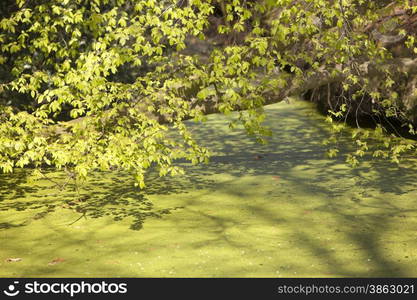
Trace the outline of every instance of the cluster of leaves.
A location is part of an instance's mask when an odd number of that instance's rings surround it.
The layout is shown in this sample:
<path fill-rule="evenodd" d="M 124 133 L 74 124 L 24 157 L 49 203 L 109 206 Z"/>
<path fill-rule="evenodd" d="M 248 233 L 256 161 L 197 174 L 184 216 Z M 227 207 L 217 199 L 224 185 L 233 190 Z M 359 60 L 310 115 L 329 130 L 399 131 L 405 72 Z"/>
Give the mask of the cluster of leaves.
<path fill-rule="evenodd" d="M 158 166 L 161 175 L 181 173 L 181 169 L 172 164 L 177 158 L 185 158 L 195 163 L 207 161 L 209 151 L 197 145 L 182 120 L 192 117 L 200 120 L 204 112 L 200 105 L 213 96 L 211 88 L 221 89 L 222 99 L 219 110 L 226 113 L 237 108 L 250 110 L 241 113 L 241 119 L 250 132 L 256 135 L 266 131 L 260 126 L 261 116 L 258 110 L 263 102 L 243 97 L 254 92 L 255 86 L 250 83 L 249 66 L 242 58 L 251 50 L 246 47 L 229 47 L 224 54 L 213 52 L 211 65 L 203 65 L 197 57 L 183 54 L 188 39 L 193 37 L 204 38 L 204 31 L 209 25 L 208 19 L 217 4 L 212 1 L 109 0 L 41 1 L 34 4 L 28 1 L 7 1 L 2 7 L 0 63 L 3 72 L 9 75 L 1 81 L 0 168 L 3 172 L 11 172 L 14 167 L 33 166 L 38 169 L 45 165 L 67 170 L 71 174 L 85 178 L 90 170 L 120 168 L 134 173 L 138 184 L 143 188 L 145 170 L 152 166 Z M 245 10 L 239 0 L 226 7 L 232 17 L 228 18 L 236 29 L 242 31 L 243 25 L 251 15 L 249 8 Z M 122 80 L 126 67 L 134 74 L 129 80 Z M 172 134 L 175 129 L 181 138 Z"/>
<path fill-rule="evenodd" d="M 407 30 L 402 27 L 402 19 L 411 19 L 417 13 L 417 6 L 411 1 L 381 1 L 381 3 L 368 3 L 365 15 L 359 11 L 342 9 L 343 19 L 341 26 L 341 38 L 346 38 L 346 43 L 341 49 L 347 49 L 343 58 L 344 63 L 338 66 L 344 75 L 344 80 L 339 83 L 338 90 L 333 92 L 332 96 L 337 98 L 326 120 L 331 126 L 334 134 L 324 143 L 337 145 L 339 137 L 347 132 L 356 146 L 356 150 L 348 154 L 345 161 L 354 166 L 358 165 L 360 158 L 368 154 L 398 163 L 403 154 L 413 152 L 416 148 L 415 137 L 416 133 L 412 121 L 416 121 L 415 110 L 417 103 L 411 105 L 407 104 L 406 94 L 415 94 L 413 87 L 408 91 L 405 83 L 415 81 L 416 75 L 414 70 L 404 70 L 401 59 L 389 49 L 391 45 L 385 40 L 386 46 L 383 41 L 387 37 L 393 40 L 392 44 L 408 52 L 407 58 L 416 60 L 417 48 L 415 42 L 416 28 Z M 359 119 L 364 116 L 372 120 L 373 130 L 361 128 Z M 347 118 L 354 118 L 356 130 L 348 130 Z M 340 149 L 332 148 L 328 153 L 330 157 L 336 156 Z M 364 6 L 358 6 L 362 11 Z M 339 1 L 342 8 L 343 2 Z M 385 38 L 380 37 L 385 34 Z"/>
<path fill-rule="evenodd" d="M 97 169 L 106 170 L 118 168 L 131 171 L 142 188 L 145 183 L 145 171 L 152 166 L 158 167 L 161 175 L 182 173 L 174 163 L 176 159 L 184 158 L 196 163 L 207 161 L 209 152 L 196 143 L 183 121 L 190 118 L 203 121 L 204 114 L 212 110 L 224 113 L 239 110 L 239 122 L 260 141 L 270 132 L 262 126 L 266 90 L 288 90 L 324 70 L 329 78 L 342 78 L 346 89 L 359 85 L 358 93 L 369 93 L 370 85 L 360 73 L 360 64 L 371 60 L 382 64 L 389 56 L 386 51 L 361 30 L 368 24 L 379 19 L 383 1 L 343 0 L 265 0 L 261 1 L 235 0 L 55 0 L 43 1 L 7 0 L 0 5 L 0 70 L 2 74 L 0 78 L 0 171 L 10 172 L 16 167 L 32 166 L 39 169 L 44 166 L 63 168 L 73 175 L 86 177 L 90 171 Z M 244 38 L 221 47 L 215 47 L 207 57 L 192 55 L 192 39 L 206 40 L 208 30 L 213 30 L 212 17 L 221 10 L 221 21 L 215 28 L 217 37 L 240 33 Z M 392 78 L 388 73 L 384 85 L 389 89 Z M 291 70 L 291 79 L 287 72 L 282 72 L 283 68 Z"/>

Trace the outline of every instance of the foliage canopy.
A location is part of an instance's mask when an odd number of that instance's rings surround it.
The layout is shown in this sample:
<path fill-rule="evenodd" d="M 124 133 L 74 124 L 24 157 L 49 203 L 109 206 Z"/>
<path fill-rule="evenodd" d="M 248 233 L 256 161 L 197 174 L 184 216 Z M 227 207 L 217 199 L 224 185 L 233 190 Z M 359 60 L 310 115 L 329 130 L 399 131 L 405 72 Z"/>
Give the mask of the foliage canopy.
<path fill-rule="evenodd" d="M 384 38 L 394 35 L 415 55 L 415 37 L 400 17 L 414 15 L 417 9 L 411 1 L 317 0 L 69 0 L 12 1 L 5 0 L 0 5 L 0 171 L 10 172 L 16 167 L 32 166 L 39 170 L 44 166 L 51 166 L 81 177 L 96 169 L 106 170 L 118 168 L 133 172 L 139 186 L 144 187 L 146 169 L 157 165 L 161 175 L 181 173 L 174 160 L 181 158 L 197 163 L 206 161 L 210 153 L 196 143 L 183 121 L 191 118 L 202 122 L 206 113 L 239 111 L 239 120 L 250 134 L 260 140 L 270 132 L 262 126 L 264 104 L 325 85 L 337 83 L 343 92 L 342 101 L 333 114 L 340 119 L 366 97 L 373 103 L 375 113 L 403 116 L 398 102 L 399 94 L 395 90 L 398 76 L 412 76 L 413 64 L 399 63 Z M 410 142 L 372 152 L 377 156 L 389 156 L 396 160 L 399 153 L 414 147 Z M 366 144 L 358 138 L 364 133 L 359 130 L 354 137 L 360 149 L 348 158 L 352 162 L 368 151 Z M 384 134 L 377 130 L 382 143 L 388 143 Z M 329 119 L 336 132 L 341 125 Z M 181 138 L 172 134 L 173 128 Z"/>

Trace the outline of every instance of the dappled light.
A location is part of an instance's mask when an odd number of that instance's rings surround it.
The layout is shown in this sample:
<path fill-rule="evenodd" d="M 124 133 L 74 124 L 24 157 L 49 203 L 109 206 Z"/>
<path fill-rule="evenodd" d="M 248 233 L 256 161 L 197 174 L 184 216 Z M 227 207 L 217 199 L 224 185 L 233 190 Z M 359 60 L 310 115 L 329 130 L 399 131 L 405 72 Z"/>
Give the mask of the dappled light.
<path fill-rule="evenodd" d="M 131 175 L 119 172 L 98 172 L 76 190 L 72 182 L 63 190 L 59 190 L 50 180 L 33 181 L 29 171 L 0 176 L 0 276 L 31 277 L 81 276 L 86 277 L 106 276 L 209 277 L 347 277 L 416 277 L 417 185 L 415 181 L 416 161 L 402 161 L 399 165 L 374 161 L 372 157 L 365 157 L 362 165 L 354 169 L 345 164 L 343 155 L 328 160 L 325 155 L 326 147 L 321 143 L 329 134 L 322 118 L 309 103 L 294 101 L 290 105 L 283 103 L 266 106 L 267 124 L 274 132 L 267 145 L 257 144 L 240 129 L 230 130 L 227 123 L 233 116 L 210 115 L 206 124 L 186 122 L 199 143 L 211 149 L 213 156 L 208 164 L 192 165 L 184 161 L 177 162 L 187 171 L 184 176 L 159 178 L 154 171 L 150 171 L 145 189 L 136 188 Z M 65 176 L 57 171 L 47 175 L 55 181 L 65 182 Z M 349 140 L 341 139 L 342 148 L 349 152 Z M 7 258 L 22 258 L 11 263 Z"/>

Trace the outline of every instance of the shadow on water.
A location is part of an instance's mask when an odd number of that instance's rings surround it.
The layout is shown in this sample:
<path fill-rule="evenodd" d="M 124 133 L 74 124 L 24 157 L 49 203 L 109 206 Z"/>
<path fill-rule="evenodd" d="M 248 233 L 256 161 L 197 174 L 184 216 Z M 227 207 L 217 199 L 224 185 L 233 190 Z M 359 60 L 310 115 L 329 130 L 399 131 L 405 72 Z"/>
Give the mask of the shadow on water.
<path fill-rule="evenodd" d="M 297 112 L 291 111 L 277 112 L 271 111 L 268 123 L 274 134 L 268 145 L 262 146 L 254 144 L 247 139 L 242 139 L 241 133 L 235 134 L 227 133 L 221 124 L 202 127 L 195 126 L 194 131 L 197 136 L 202 136 L 209 146 L 217 152 L 212 158 L 210 164 L 192 168 L 193 178 L 209 176 L 226 173 L 238 178 L 246 175 L 257 176 L 271 176 L 275 178 L 282 178 L 293 185 L 288 194 L 279 194 L 278 198 L 302 191 L 308 195 L 321 195 L 321 205 L 314 210 L 329 213 L 336 221 L 336 228 L 358 249 L 365 252 L 365 256 L 370 257 L 372 270 L 362 276 L 407 276 L 403 269 L 403 265 L 387 255 L 383 243 L 385 233 L 395 224 L 404 220 L 416 218 L 417 212 L 417 183 L 415 179 L 417 167 L 416 163 L 409 161 L 409 166 L 397 165 L 388 162 L 368 160 L 365 165 L 354 169 L 344 168 L 344 157 L 329 160 L 324 158 L 324 148 L 320 142 L 329 135 L 319 120 L 308 116 L 310 107 L 302 107 Z M 337 254 L 318 242 L 313 235 L 303 233 L 300 227 L 300 220 L 296 220 L 290 226 L 298 243 L 296 247 L 307 249 L 315 256 L 319 257 L 329 265 L 333 274 L 344 276 L 360 276 L 347 262 L 340 259 Z M 243 198 L 246 194 L 250 194 L 256 186 L 233 188 L 227 189 L 227 185 L 233 186 L 233 181 L 209 187 L 212 191 L 218 189 L 226 189 L 229 194 Z M 269 219 L 278 225 L 285 218 L 249 204 L 242 203 L 241 206 L 246 206 L 260 218 Z M 237 225 L 231 220 L 222 218 L 217 221 L 222 233 L 227 224 Z M 409 204 L 397 203 L 395 196 L 411 196 L 406 200 Z M 295 169 L 311 175 L 307 177 L 298 177 Z M 339 202 L 340 197 L 349 197 L 349 202 Z M 346 153 L 350 148 L 347 139 L 344 151 Z M 345 184 L 350 180 L 354 181 L 350 184 Z M 409 237 L 414 242 L 414 236 Z M 219 140 L 219 133 L 223 136 Z"/>
<path fill-rule="evenodd" d="M 24 210 L 33 209 L 37 211 L 33 219 L 45 217 L 49 213 L 62 206 L 79 211 L 80 217 L 95 218 L 110 216 L 116 221 L 133 218 L 131 229 L 140 230 L 147 217 L 159 218 L 178 209 L 188 210 L 187 206 L 176 206 L 164 209 L 156 209 L 148 197 L 154 195 L 176 195 L 198 190 L 202 192 L 201 196 L 220 191 L 242 200 L 239 206 L 249 211 L 260 220 L 279 225 L 285 223 L 297 243 L 294 248 L 306 250 L 315 257 L 327 263 L 332 273 L 341 276 L 405 276 L 403 265 L 386 255 L 381 241 L 385 233 L 400 219 L 417 215 L 416 197 L 409 199 L 410 203 L 406 205 L 397 204 L 393 197 L 410 194 L 416 195 L 417 185 L 415 178 L 417 166 L 406 167 L 369 159 L 364 166 L 353 169 L 344 166 L 344 157 L 329 159 L 324 158 L 324 148 L 321 142 L 328 134 L 319 116 L 310 116 L 312 110 L 310 106 L 301 105 L 295 109 L 271 107 L 267 109 L 269 117 L 267 123 L 274 133 L 267 145 L 259 145 L 242 135 L 241 130 L 229 131 L 224 117 L 211 117 L 205 125 L 190 123 L 190 127 L 195 135 L 214 152 L 209 164 L 193 166 L 185 162 L 178 162 L 187 170 L 187 176 L 171 178 L 158 178 L 151 173 L 145 191 L 138 191 L 127 174 L 97 173 L 81 190 L 81 202 L 74 201 L 76 195 L 74 191 L 60 191 L 45 189 L 45 183 L 26 185 L 26 175 L 0 177 L 0 184 L 5 188 L 0 195 L 0 210 Z M 356 248 L 364 252 L 366 256 L 372 258 L 372 271 L 359 274 L 325 244 L 320 243 L 316 237 L 303 231 L 303 225 L 308 216 L 301 214 L 291 219 L 276 212 L 272 213 L 267 208 L 243 201 L 245 196 L 254 192 L 262 182 L 236 188 L 235 182 L 246 176 L 259 176 L 260 180 L 274 178 L 284 183 L 277 183 L 278 188 L 264 195 L 275 201 L 297 201 L 296 194 L 320 196 L 320 205 L 316 205 L 312 210 L 330 215 L 335 222 L 333 226 Z M 228 216 L 217 217 L 202 211 L 190 211 L 214 223 L 216 240 L 221 240 L 236 248 L 242 247 L 225 234 L 228 228 L 239 225 L 238 220 Z M 0 222 L 0 229 L 26 225 Z M 217 180 L 225 174 L 234 180 Z M 346 143 L 346 152 L 350 149 Z M 196 243 L 195 247 L 203 246 Z"/>
<path fill-rule="evenodd" d="M 30 220 L 26 220 L 18 225 L 6 222 L 0 223 L 0 229 L 6 229 L 30 224 L 30 221 L 41 219 L 58 209 L 68 209 L 78 212 L 81 216 L 72 223 L 74 223 L 83 218 L 89 218 L 112 217 L 114 221 L 120 221 L 129 218 L 133 219 L 130 229 L 140 230 L 146 218 L 151 217 L 159 218 L 181 207 L 174 207 L 156 210 L 153 204 L 149 199 L 150 195 L 162 195 L 175 194 L 189 188 L 188 183 L 181 185 L 181 181 L 174 182 L 166 178 L 160 178 L 151 181 L 145 192 L 134 187 L 132 176 L 122 173 L 96 173 L 85 183 L 77 187 L 73 184 L 68 184 L 64 190 L 59 190 L 54 183 L 46 181 L 27 183 L 27 173 L 20 172 L 11 176 L 0 177 L 0 185 L 8 188 L 0 202 L 0 211 L 18 211 L 33 210 L 34 213 Z M 48 177 L 56 182 L 65 182 L 65 177 L 59 173 L 50 173 Z M 194 180 L 193 183 L 197 186 L 198 182 Z"/>
<path fill-rule="evenodd" d="M 0 203 L 11 196 L 14 198 L 23 198 L 26 194 L 35 192 L 37 190 L 30 186 L 24 185 L 26 184 L 29 171 L 25 170 L 17 170 L 12 174 L 0 174 Z"/>

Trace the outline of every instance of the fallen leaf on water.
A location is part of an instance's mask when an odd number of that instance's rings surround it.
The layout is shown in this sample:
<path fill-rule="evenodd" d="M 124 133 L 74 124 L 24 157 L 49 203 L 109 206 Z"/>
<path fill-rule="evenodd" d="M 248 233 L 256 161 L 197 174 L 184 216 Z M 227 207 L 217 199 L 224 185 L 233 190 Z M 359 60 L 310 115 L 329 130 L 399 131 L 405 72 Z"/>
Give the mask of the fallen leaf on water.
<path fill-rule="evenodd" d="M 4 261 L 9 262 L 17 262 L 22 261 L 22 258 L 8 258 Z"/>
<path fill-rule="evenodd" d="M 58 258 L 54 259 L 50 262 L 49 261 L 48 265 L 55 265 L 61 263 L 65 261 L 65 259 L 61 258 Z"/>

